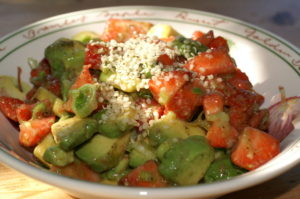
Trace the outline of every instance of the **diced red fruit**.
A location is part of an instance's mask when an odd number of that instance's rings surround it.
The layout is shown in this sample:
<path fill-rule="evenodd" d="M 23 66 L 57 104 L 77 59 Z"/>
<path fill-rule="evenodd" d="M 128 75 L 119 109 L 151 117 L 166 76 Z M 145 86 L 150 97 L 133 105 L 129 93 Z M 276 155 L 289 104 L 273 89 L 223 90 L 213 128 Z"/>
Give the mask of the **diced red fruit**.
<path fill-rule="evenodd" d="M 32 115 L 32 110 L 34 106 L 34 104 L 21 104 L 16 110 L 18 121 L 20 123 L 24 121 L 27 121 L 31 119 Z"/>
<path fill-rule="evenodd" d="M 240 167 L 244 168 L 248 170 L 253 170 L 257 168 L 266 163 L 277 155 L 280 151 L 280 146 L 278 140 L 266 133 L 257 129 L 250 127 L 246 127 L 243 131 L 239 138 L 238 142 L 234 148 L 231 154 L 231 159 L 233 163 Z"/>
<path fill-rule="evenodd" d="M 48 117 L 39 119 L 35 119 L 23 122 L 19 125 L 20 128 L 19 141 L 23 146 L 30 147 L 36 146 L 47 134 L 51 132 L 51 127 L 53 123 L 54 125 L 55 120 L 55 116 L 52 116 Z"/>
<path fill-rule="evenodd" d="M 18 121 L 17 112 L 17 108 L 21 105 L 25 103 L 23 101 L 16 98 L 8 97 L 4 96 L 0 96 L 0 110 L 5 116 L 14 121 Z"/>
<path fill-rule="evenodd" d="M 228 45 L 227 40 L 220 36 L 219 36 L 215 38 L 208 44 L 209 49 L 210 48 L 215 49 L 220 49 L 226 51 L 224 52 L 229 52 L 229 47 Z"/>
<path fill-rule="evenodd" d="M 91 65 L 91 68 L 94 69 L 100 69 L 101 65 L 101 56 L 103 55 L 107 55 L 109 51 L 107 47 L 100 44 L 94 43 L 92 44 L 88 43 L 86 47 L 87 50 L 85 56 L 85 60 L 84 64 L 87 65 Z"/>
<path fill-rule="evenodd" d="M 106 24 L 106 26 L 102 35 L 101 38 L 104 41 L 116 40 L 118 42 L 124 42 L 131 38 L 135 37 L 139 34 L 146 34 L 153 25 L 151 23 L 122 19 L 109 19 Z"/>
<path fill-rule="evenodd" d="M 192 34 L 192 38 L 191 36 L 192 40 L 196 40 L 200 38 L 204 35 L 204 33 L 200 31 L 196 31 Z"/>
<path fill-rule="evenodd" d="M 120 185 L 130 186 L 143 187 L 164 187 L 168 186 L 166 181 L 161 175 L 158 170 L 158 167 L 155 161 L 151 160 L 147 161 L 147 162 L 131 171 L 128 175 L 122 178 L 119 182 Z"/>
<path fill-rule="evenodd" d="M 40 86 L 44 83 L 42 79 L 38 81 L 35 81 L 34 78 L 35 78 L 41 75 L 42 72 L 45 76 L 52 74 L 51 73 L 51 69 L 49 63 L 47 59 L 43 59 L 36 68 L 32 69 L 30 73 L 31 77 L 31 81 L 34 80 L 33 81 L 36 86 Z"/>
<path fill-rule="evenodd" d="M 189 81 L 190 75 L 188 72 L 182 71 L 173 71 L 169 72 L 164 72 L 159 75 L 155 80 L 151 79 L 149 82 L 149 88 L 151 92 L 156 100 L 158 102 L 162 104 L 166 104 L 170 99 L 185 83 Z"/>
<path fill-rule="evenodd" d="M 247 75 L 239 70 L 238 68 L 232 75 L 231 77 L 227 79 L 228 82 L 235 87 L 240 89 L 251 90 L 253 87 Z"/>
<path fill-rule="evenodd" d="M 194 32 L 194 35 L 193 33 L 192 39 L 193 39 L 201 43 L 206 46 L 208 46 L 208 44 L 212 42 L 214 38 L 214 34 L 212 30 L 211 30 L 205 34 L 201 33 L 203 32 L 198 31 Z"/>
<path fill-rule="evenodd" d="M 264 109 L 254 112 L 252 116 L 249 121 L 249 125 L 254 128 L 256 128 L 262 130 L 267 130 L 269 125 L 269 113 L 268 109 Z"/>
<path fill-rule="evenodd" d="M 193 58 L 193 59 L 189 60 L 184 66 L 186 69 L 191 70 L 197 73 L 201 76 L 224 74 L 235 72 L 236 68 L 234 61 L 232 59 L 227 52 L 224 51 L 219 49 L 214 49 L 209 52 L 205 52 L 201 53 Z"/>
<path fill-rule="evenodd" d="M 99 182 L 100 180 L 100 175 L 96 172 L 91 169 L 84 163 L 76 160 L 76 161 L 64 167 L 59 167 L 51 165 L 50 170 L 56 173 L 73 178 L 90 181 L 93 182 Z"/>
<path fill-rule="evenodd" d="M 203 94 L 198 92 L 195 92 L 195 89 L 197 89 L 204 92 L 204 89 L 196 82 L 192 82 L 185 85 L 175 93 L 175 94 L 169 101 L 166 105 L 165 113 L 166 111 L 166 113 L 170 111 L 174 112 L 178 118 L 185 120 L 190 120 L 193 115 L 197 107 L 201 105 L 203 100 Z"/>
<path fill-rule="evenodd" d="M 174 64 L 174 60 L 170 58 L 167 54 L 163 54 L 159 56 L 157 61 L 161 63 L 166 66 L 168 66 Z"/>
<path fill-rule="evenodd" d="M 229 109 L 230 124 L 240 132 L 248 125 L 249 116 L 247 115 L 246 111 L 244 111 L 235 107 L 233 107 Z"/>
<path fill-rule="evenodd" d="M 94 82 L 93 78 L 89 70 L 91 67 L 91 65 L 84 65 L 84 66 L 81 72 L 77 78 L 75 82 L 72 86 L 71 89 L 76 89 L 86 84 L 93 84 Z"/>
<path fill-rule="evenodd" d="M 213 94 L 205 95 L 203 101 L 203 106 L 205 113 L 205 115 L 208 115 L 217 113 L 223 111 L 224 102 L 224 98 L 221 94 L 215 93 L 211 93 Z"/>
<path fill-rule="evenodd" d="M 59 79 L 56 78 L 51 75 L 51 69 L 49 63 L 47 59 L 43 59 L 39 64 L 38 67 L 35 68 L 31 70 L 31 75 L 30 79 L 33 84 L 37 87 L 42 86 L 46 88 L 46 89 L 50 91 L 57 96 L 60 96 L 61 94 L 60 82 Z M 28 100 L 29 98 L 30 100 L 33 95 L 35 90 L 33 89 L 27 96 Z"/>
<path fill-rule="evenodd" d="M 213 122 L 207 133 L 207 139 L 211 146 L 219 148 L 231 148 L 236 142 L 239 134 L 237 130 L 227 122 L 216 120 L 217 121 L 213 121 Z"/>

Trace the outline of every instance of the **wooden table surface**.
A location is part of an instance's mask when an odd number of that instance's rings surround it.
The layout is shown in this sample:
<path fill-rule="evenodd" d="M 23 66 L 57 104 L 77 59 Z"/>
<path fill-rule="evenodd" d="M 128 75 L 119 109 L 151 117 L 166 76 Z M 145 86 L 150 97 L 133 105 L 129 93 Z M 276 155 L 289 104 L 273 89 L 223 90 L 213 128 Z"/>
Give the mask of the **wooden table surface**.
<path fill-rule="evenodd" d="M 67 12 L 106 6 L 127 5 L 157 5 L 192 8 L 212 12 L 229 16 L 243 20 L 259 26 L 268 30 L 284 38 L 299 47 L 300 43 L 299 35 L 300 29 L 300 0 L 254 0 L 250 1 L 230 0 L 224 0 L 220 1 L 216 0 L 202 0 L 198 1 L 192 0 L 168 0 L 164 1 L 158 0 L 101 0 L 101 1 L 87 0 L 0 0 L 0 37 L 22 26 L 44 18 Z M 0 163 L 0 199 L 37 199 L 41 198 L 46 199 L 70 199 L 74 198 L 56 188 L 40 182 L 26 176 Z M 282 175 L 276 178 L 257 186 L 230 194 L 222 197 L 220 199 L 285 199 L 300 199 L 300 164 L 294 168 Z"/>

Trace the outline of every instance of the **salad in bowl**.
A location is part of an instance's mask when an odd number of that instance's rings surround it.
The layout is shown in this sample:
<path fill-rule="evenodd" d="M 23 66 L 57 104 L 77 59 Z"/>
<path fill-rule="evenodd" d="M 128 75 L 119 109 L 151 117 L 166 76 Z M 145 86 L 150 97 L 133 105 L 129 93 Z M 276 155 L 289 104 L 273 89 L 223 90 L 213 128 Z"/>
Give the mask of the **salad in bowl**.
<path fill-rule="evenodd" d="M 198 30 L 188 37 L 182 35 L 170 25 L 123 19 L 112 18 L 108 20 L 102 34 L 89 31 L 79 32 L 71 38 L 59 38 L 44 49 L 44 58 L 40 60 L 29 59 L 31 88 L 22 82 L 20 68 L 17 77 L 1 76 L 0 109 L 7 118 L 17 125 L 19 132 L 19 142 L 23 147 L 31 149 L 35 157 L 49 170 L 66 176 L 104 184 L 137 187 L 160 187 L 185 186 L 226 180 L 258 168 L 272 159 L 280 153 L 280 141 L 288 135 L 293 129 L 292 121 L 299 116 L 299 97 L 286 98 L 282 87 L 282 100 L 268 109 L 261 107 L 265 98 L 255 90 L 246 73 L 239 69 L 234 59 L 230 54 L 230 44 L 225 37 L 217 35 L 212 30 L 205 32 Z"/>

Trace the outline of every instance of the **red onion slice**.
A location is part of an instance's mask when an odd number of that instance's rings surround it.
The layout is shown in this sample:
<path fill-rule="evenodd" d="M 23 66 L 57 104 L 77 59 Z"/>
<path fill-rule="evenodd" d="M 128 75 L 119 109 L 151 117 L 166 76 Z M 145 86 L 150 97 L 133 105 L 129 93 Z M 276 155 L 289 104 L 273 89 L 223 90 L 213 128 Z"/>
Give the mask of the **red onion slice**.
<path fill-rule="evenodd" d="M 293 122 L 297 122 L 298 119 L 300 119 L 300 96 L 285 98 L 285 94 L 282 94 L 282 100 L 279 102 L 273 105 L 269 108 L 270 117 L 269 119 L 270 123 L 269 128 L 269 133 L 280 141 L 281 141 L 286 137 L 294 130 L 294 126 Z"/>

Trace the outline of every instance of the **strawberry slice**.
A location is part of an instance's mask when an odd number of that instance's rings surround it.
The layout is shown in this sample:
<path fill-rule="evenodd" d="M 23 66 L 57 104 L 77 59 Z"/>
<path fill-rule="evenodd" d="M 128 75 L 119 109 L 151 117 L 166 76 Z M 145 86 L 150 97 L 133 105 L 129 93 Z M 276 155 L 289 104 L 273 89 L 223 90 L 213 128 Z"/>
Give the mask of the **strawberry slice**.
<path fill-rule="evenodd" d="M 270 134 L 275 137 L 280 141 L 281 141 L 286 137 L 294 130 L 294 126 L 293 122 L 300 118 L 300 99 L 299 95 L 294 97 L 284 98 L 279 102 L 273 105 L 269 108 L 269 115 L 270 113 L 269 120 L 270 124 L 269 125 L 269 134 Z"/>
<path fill-rule="evenodd" d="M 2 96 L 0 96 L 0 110 L 5 116 L 14 121 L 18 121 L 16 109 L 21 105 L 25 103 L 24 102 L 18 99 L 10 97 Z"/>
<path fill-rule="evenodd" d="M 147 161 L 147 162 L 131 171 L 128 175 L 124 177 L 120 180 L 119 184 L 127 186 L 146 187 L 166 187 L 167 185 L 166 181 L 161 175 L 158 170 L 158 167 L 156 162 L 152 160 Z"/>
<path fill-rule="evenodd" d="M 107 55 L 109 51 L 109 50 L 107 47 L 97 43 L 95 45 L 94 43 L 92 44 L 88 43 L 86 48 L 87 50 L 85 56 L 85 60 L 84 64 L 87 65 L 91 65 L 91 68 L 94 69 L 100 69 L 101 65 L 101 56 L 103 55 Z"/>
<path fill-rule="evenodd" d="M 30 147 L 35 146 L 49 133 L 51 132 L 51 127 L 52 125 L 55 121 L 55 116 L 52 116 L 48 117 L 39 119 L 35 119 L 27 121 L 21 123 L 19 127 L 20 127 L 19 142 L 24 146 Z"/>
<path fill-rule="evenodd" d="M 104 41 L 116 40 L 118 42 L 124 42 L 134 37 L 139 34 L 146 34 L 153 25 L 151 23 L 145 22 L 136 21 L 124 19 L 109 19 L 106 24 L 106 26 L 103 32 L 101 39 Z"/>
<path fill-rule="evenodd" d="M 80 74 L 77 78 L 75 82 L 72 86 L 71 89 L 76 89 L 86 84 L 93 84 L 94 82 L 93 78 L 89 70 L 92 66 L 90 65 L 84 65 L 83 69 Z"/>
<path fill-rule="evenodd" d="M 201 53 L 190 60 L 182 67 L 184 67 L 189 70 L 191 70 L 199 74 L 204 76 L 209 75 L 222 74 L 226 74 L 231 73 L 236 71 L 236 67 L 234 62 L 227 52 L 221 49 L 212 49 L 212 50 Z"/>
<path fill-rule="evenodd" d="M 168 103 L 168 102 L 171 98 L 185 83 L 189 81 L 190 76 L 188 72 L 182 71 L 172 71 L 168 72 L 165 72 L 161 73 L 158 77 L 154 79 L 154 78 L 149 81 L 149 88 L 151 92 L 156 100 L 158 102 L 163 105 Z"/>
<path fill-rule="evenodd" d="M 231 159 L 233 163 L 239 166 L 248 170 L 253 170 L 259 167 L 267 162 L 277 155 L 280 151 L 280 147 L 279 142 L 277 139 L 266 133 L 257 129 L 250 127 L 246 127 L 243 131 L 239 138 L 238 142 L 234 148 L 231 154 Z"/>

